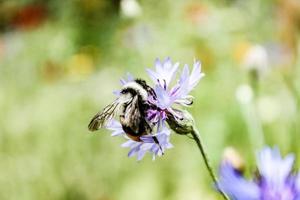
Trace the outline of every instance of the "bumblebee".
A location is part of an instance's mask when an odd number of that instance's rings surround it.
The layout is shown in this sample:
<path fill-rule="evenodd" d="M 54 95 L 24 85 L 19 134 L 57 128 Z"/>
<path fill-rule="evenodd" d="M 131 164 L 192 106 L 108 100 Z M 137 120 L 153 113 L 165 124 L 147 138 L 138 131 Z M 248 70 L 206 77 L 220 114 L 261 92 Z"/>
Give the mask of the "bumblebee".
<path fill-rule="evenodd" d="M 140 137 L 144 135 L 150 135 L 152 131 L 153 126 L 146 118 L 147 111 L 154 106 L 149 103 L 148 100 L 149 95 L 156 96 L 154 91 L 145 81 L 140 79 L 135 80 L 127 83 L 123 86 L 117 99 L 107 106 L 101 111 L 96 114 L 89 123 L 88 127 L 90 131 L 95 131 L 104 126 L 105 123 L 118 115 L 123 130 L 129 138 L 135 141 L 141 141 Z M 157 138 L 154 135 L 153 140 L 158 144 Z"/>

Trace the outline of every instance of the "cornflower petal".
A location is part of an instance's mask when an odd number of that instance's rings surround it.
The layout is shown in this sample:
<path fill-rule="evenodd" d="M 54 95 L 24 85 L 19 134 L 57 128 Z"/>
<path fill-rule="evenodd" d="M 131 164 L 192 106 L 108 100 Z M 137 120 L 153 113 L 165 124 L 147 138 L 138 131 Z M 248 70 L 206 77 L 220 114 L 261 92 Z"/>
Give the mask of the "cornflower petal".
<path fill-rule="evenodd" d="M 116 120 L 113 119 L 111 120 L 106 124 L 106 128 L 112 131 L 113 131 L 111 135 L 112 136 L 116 136 L 123 135 L 125 134 L 120 123 Z"/>
<path fill-rule="evenodd" d="M 253 182 L 245 180 L 241 175 L 241 174 L 234 169 L 230 164 L 226 163 L 223 163 L 220 169 L 220 178 L 219 182 L 217 186 L 218 189 L 226 193 L 231 199 L 240 200 L 258 200 L 260 195 L 260 191 L 258 186 Z"/>
<path fill-rule="evenodd" d="M 230 164 L 221 165 L 220 176 L 219 189 L 228 194 L 232 199 L 239 200 L 249 199 L 254 200 L 299 200 L 300 196 L 300 181 L 299 174 L 295 175 L 291 173 L 294 161 L 294 156 L 290 154 L 283 158 L 280 153 L 278 148 L 273 148 L 265 147 L 261 152 L 257 154 L 257 158 L 259 178 L 254 181 L 248 181 L 244 179 L 240 172 L 236 171 Z"/>
<path fill-rule="evenodd" d="M 172 103 L 174 102 L 174 98 L 170 95 L 168 91 L 164 89 L 161 85 L 156 85 L 155 89 L 154 90 L 157 96 L 157 106 L 161 108 L 162 109 L 166 109 L 170 107 L 171 107 Z"/>
<path fill-rule="evenodd" d="M 129 138 L 124 132 L 122 126 L 119 121 L 112 119 L 114 120 L 111 120 L 107 123 L 106 128 L 112 131 L 113 131 L 112 136 L 117 136 L 122 135 L 128 140 L 122 144 L 121 147 L 131 148 L 130 149 L 128 153 L 128 157 L 133 157 L 131 156 L 137 155 L 137 160 L 141 160 L 145 155 L 148 152 L 152 153 L 154 157 L 157 156 L 161 156 L 166 149 L 172 148 L 172 144 L 169 142 L 170 136 L 170 131 L 167 127 L 163 126 L 161 130 L 158 130 L 157 134 L 153 135 L 148 135 L 142 136 L 140 137 L 141 141 L 134 141 Z M 156 137 L 159 143 L 158 145 L 154 139 L 154 137 Z"/>
<path fill-rule="evenodd" d="M 296 177 L 296 181 L 295 185 L 297 192 L 298 190 L 299 199 L 300 197 L 300 173 L 298 173 Z"/>
<path fill-rule="evenodd" d="M 126 74 L 126 78 L 122 78 L 120 81 L 121 85 L 125 85 L 126 83 L 134 81 L 134 76 L 132 74 L 128 73 Z"/>
<path fill-rule="evenodd" d="M 137 160 L 140 161 L 145 155 L 147 151 L 142 149 L 140 149 L 137 153 Z"/>
<path fill-rule="evenodd" d="M 127 141 L 120 146 L 122 147 L 131 147 L 136 144 L 136 142 L 132 140 L 129 140 Z"/>
<path fill-rule="evenodd" d="M 150 69 L 146 69 L 147 72 L 150 77 L 155 84 L 159 84 L 163 87 L 168 87 L 170 83 L 171 83 L 175 76 L 179 65 L 179 63 L 172 64 L 172 62 L 170 58 L 167 58 L 163 63 L 158 59 L 156 59 L 155 64 L 155 71 L 154 71 Z"/>
<path fill-rule="evenodd" d="M 201 78 L 205 76 L 205 74 L 201 72 L 201 65 L 200 61 L 194 61 L 194 64 L 193 69 L 191 73 L 189 84 L 190 84 L 190 91 L 196 86 L 201 79 Z"/>
<path fill-rule="evenodd" d="M 179 88 L 176 95 L 178 99 L 179 98 L 185 98 L 189 92 L 191 92 L 201 79 L 203 76 L 204 78 L 204 73 L 201 72 L 201 65 L 199 61 L 195 61 L 194 64 L 192 71 L 190 75 L 189 67 L 187 64 L 185 65 L 181 75 L 180 78 L 178 85 Z"/>
<path fill-rule="evenodd" d="M 178 88 L 177 91 L 174 96 L 177 98 L 175 99 L 180 99 L 185 97 L 188 94 L 189 90 L 188 91 L 189 85 L 189 69 L 188 65 L 185 65 L 183 69 L 182 74 L 181 74 L 179 82 L 176 84 L 179 84 L 174 87 L 177 88 Z"/>
<path fill-rule="evenodd" d="M 280 187 L 284 185 L 286 180 L 290 173 L 291 172 L 294 161 L 294 157 L 293 155 L 289 155 L 284 158 L 282 158 L 278 148 L 276 147 L 272 149 L 267 147 L 266 147 L 258 154 L 257 159 L 257 164 L 259 172 L 268 184 L 273 186 L 274 187 Z"/>
<path fill-rule="evenodd" d="M 132 149 L 128 152 L 128 157 L 131 157 L 138 153 L 142 144 L 143 143 L 136 142 L 132 145 L 134 146 L 129 147 Z"/>
<path fill-rule="evenodd" d="M 182 84 L 183 84 L 183 82 L 187 81 L 189 78 L 189 66 L 186 64 L 185 64 L 181 75 L 180 78 L 179 83 Z"/>

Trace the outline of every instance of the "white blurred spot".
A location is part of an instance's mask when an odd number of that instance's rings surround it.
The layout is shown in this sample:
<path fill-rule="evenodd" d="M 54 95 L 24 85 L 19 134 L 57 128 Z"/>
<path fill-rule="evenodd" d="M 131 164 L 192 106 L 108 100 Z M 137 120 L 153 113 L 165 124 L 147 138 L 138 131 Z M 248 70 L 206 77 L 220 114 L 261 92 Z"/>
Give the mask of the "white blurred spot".
<path fill-rule="evenodd" d="M 133 18 L 139 16 L 141 14 L 142 10 L 139 4 L 136 0 L 122 0 L 121 3 L 121 10 L 122 14 L 126 17 Z"/>
<path fill-rule="evenodd" d="M 243 64 L 247 70 L 257 70 L 260 74 L 264 74 L 265 73 L 267 69 L 269 64 L 268 59 L 268 54 L 266 50 L 263 46 L 259 45 L 254 45 L 248 50 L 244 58 Z"/>
<path fill-rule="evenodd" d="M 253 92 L 252 88 L 248 85 L 241 85 L 237 88 L 236 93 L 236 97 L 239 103 L 240 102 L 242 104 L 247 104 L 251 102 L 253 98 Z"/>

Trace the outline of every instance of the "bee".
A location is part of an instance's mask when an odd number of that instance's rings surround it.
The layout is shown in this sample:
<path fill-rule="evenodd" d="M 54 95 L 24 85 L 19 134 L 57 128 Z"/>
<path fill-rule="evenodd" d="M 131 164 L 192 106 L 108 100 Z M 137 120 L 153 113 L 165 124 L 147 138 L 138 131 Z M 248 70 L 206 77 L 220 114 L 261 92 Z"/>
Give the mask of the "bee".
<path fill-rule="evenodd" d="M 107 106 L 101 111 L 96 114 L 89 123 L 88 127 L 90 131 L 95 131 L 104 126 L 105 123 L 113 118 L 117 115 L 119 115 L 119 119 L 123 130 L 129 138 L 135 141 L 141 141 L 140 137 L 144 135 L 150 135 L 152 131 L 153 124 L 149 123 L 146 117 L 147 111 L 154 106 L 147 101 L 150 94 L 155 98 L 156 96 L 154 91 L 145 81 L 140 79 L 135 80 L 127 83 L 123 86 L 117 99 Z M 153 136 L 155 143 L 159 144 L 157 137 Z"/>

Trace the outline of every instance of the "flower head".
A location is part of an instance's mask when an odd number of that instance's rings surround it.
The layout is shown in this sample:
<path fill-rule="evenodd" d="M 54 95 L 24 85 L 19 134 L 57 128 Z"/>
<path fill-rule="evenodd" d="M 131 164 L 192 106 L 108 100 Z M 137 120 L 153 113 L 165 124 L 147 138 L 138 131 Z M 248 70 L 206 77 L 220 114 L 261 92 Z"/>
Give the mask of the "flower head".
<path fill-rule="evenodd" d="M 177 81 L 175 80 L 179 67 L 179 63 L 172 63 L 171 59 L 167 58 L 163 62 L 158 59 L 155 62 L 155 70 L 147 69 L 148 74 L 154 83 L 154 86 L 149 86 L 143 79 L 135 79 L 132 75 L 128 73 L 126 78 L 121 80 L 122 89 L 114 92 L 118 98 L 113 103 L 104 108 L 103 112 L 95 116 L 91 123 L 91 130 L 96 130 L 102 122 L 97 119 L 113 119 L 105 124 L 107 129 L 112 130 L 112 136 L 122 136 L 128 140 L 121 146 L 130 148 L 128 155 L 130 157 L 136 155 L 138 160 L 141 160 L 147 152 L 153 154 L 153 160 L 157 156 L 162 156 L 166 150 L 172 147 L 170 140 L 171 129 L 180 134 L 186 134 L 190 133 L 193 127 L 193 117 L 186 111 L 173 108 L 174 104 L 186 106 L 191 105 L 193 97 L 189 94 L 195 87 L 200 80 L 204 75 L 201 71 L 201 62 L 195 61 L 191 72 L 188 65 L 184 65 L 182 72 L 180 73 Z M 119 117 L 120 122 L 112 118 Z"/>
<path fill-rule="evenodd" d="M 273 149 L 266 147 L 257 155 L 257 165 L 258 169 L 259 177 L 253 180 L 246 180 L 239 171 L 238 171 L 230 164 L 226 162 L 221 165 L 220 172 L 220 178 L 218 186 L 219 189 L 228 194 L 231 199 L 240 200 L 300 200 L 300 186 L 299 188 L 300 177 L 299 173 L 296 175 L 292 173 L 292 169 L 294 162 L 294 156 L 291 154 L 283 158 L 280 154 L 278 148 L 273 148 Z"/>
<path fill-rule="evenodd" d="M 188 106 L 193 103 L 193 97 L 188 94 L 193 90 L 200 80 L 204 75 L 201 71 L 201 65 L 199 61 L 195 61 L 193 66 L 193 70 L 190 72 L 188 65 L 185 65 L 177 82 L 172 88 L 170 82 L 173 80 L 178 68 L 178 63 L 173 65 L 170 59 L 168 59 L 162 64 L 158 59 L 156 62 L 156 71 L 148 70 L 149 75 L 155 84 L 154 90 L 156 95 L 154 98 L 150 96 L 149 101 L 157 106 L 157 109 L 153 110 L 149 110 L 149 114 L 150 118 L 153 122 L 162 121 L 164 122 L 169 114 L 179 119 L 183 117 L 180 116 L 180 112 L 176 112 L 173 108 L 174 104 L 180 104 L 178 105 Z"/>

